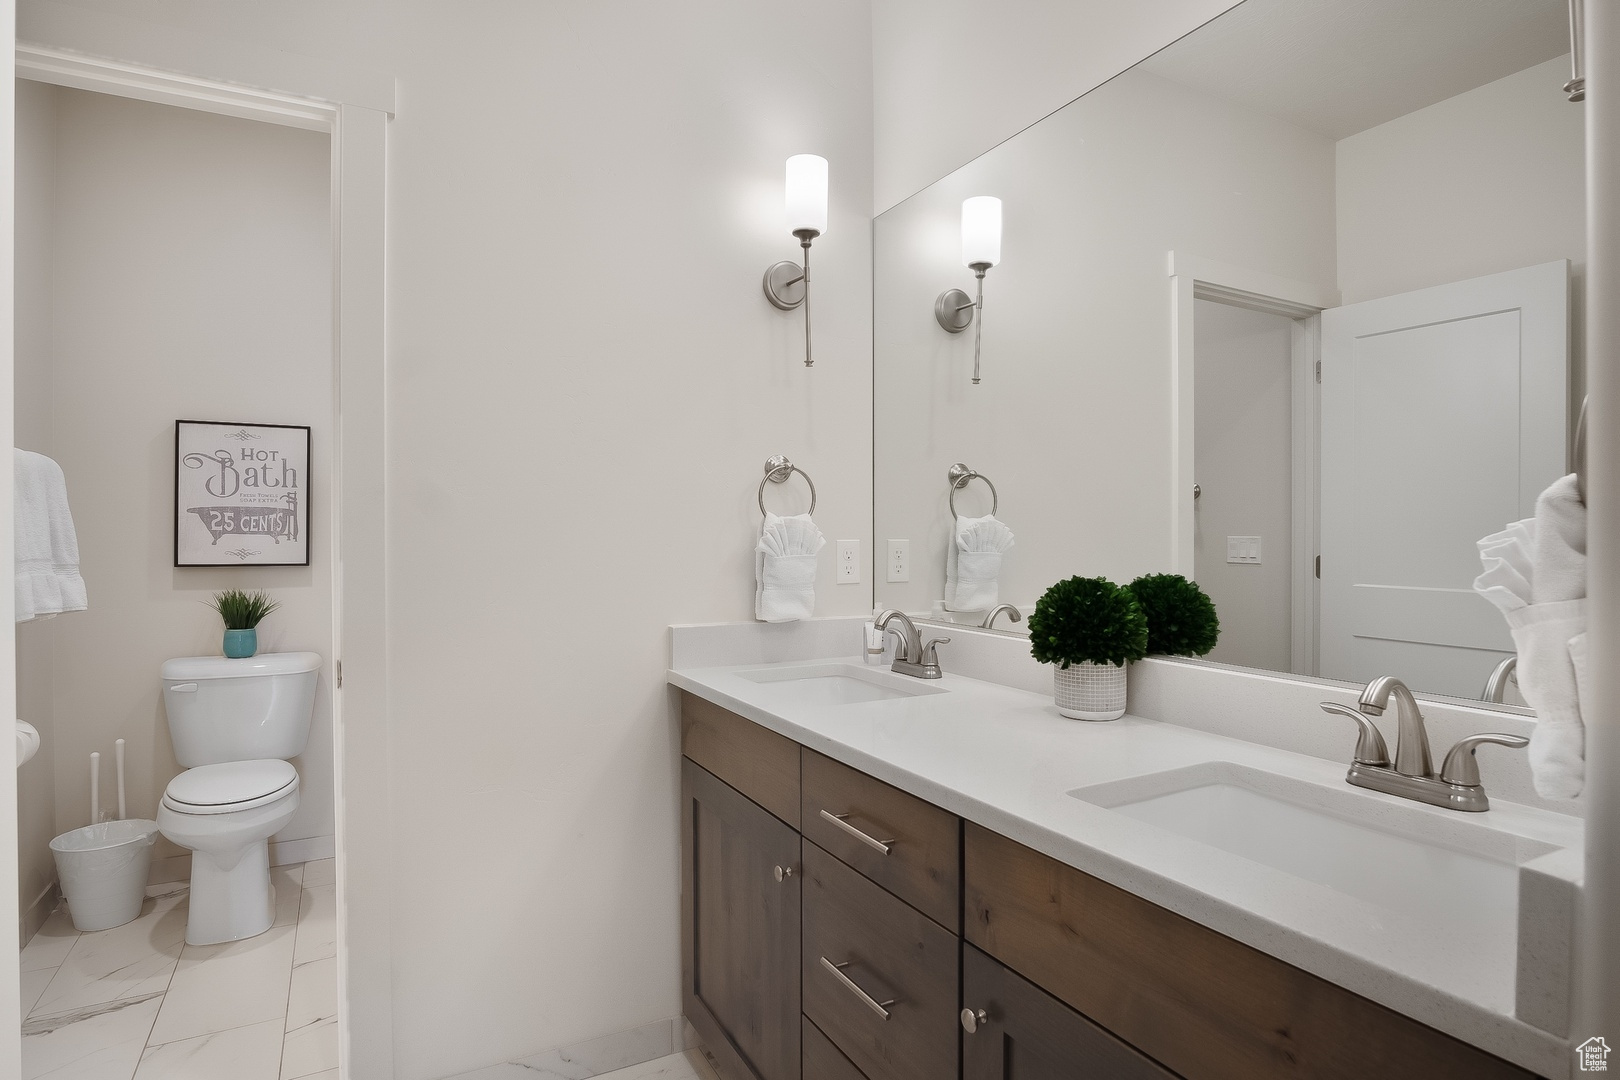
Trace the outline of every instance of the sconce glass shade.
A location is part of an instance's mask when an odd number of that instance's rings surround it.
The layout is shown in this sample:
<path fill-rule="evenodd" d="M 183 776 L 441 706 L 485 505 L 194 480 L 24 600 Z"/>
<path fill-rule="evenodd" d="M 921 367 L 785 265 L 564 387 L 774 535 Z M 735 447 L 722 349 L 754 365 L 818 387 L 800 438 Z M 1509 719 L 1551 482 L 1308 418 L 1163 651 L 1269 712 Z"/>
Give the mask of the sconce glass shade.
<path fill-rule="evenodd" d="M 999 198 L 988 196 L 975 196 L 965 200 L 962 205 L 961 231 L 963 264 L 971 268 L 996 266 L 1001 259 L 1002 219 L 1002 204 Z"/>
<path fill-rule="evenodd" d="M 788 157 L 786 165 L 785 205 L 789 231 L 796 234 L 802 231 L 822 236 L 826 231 L 828 222 L 828 162 L 818 155 L 801 154 Z"/>

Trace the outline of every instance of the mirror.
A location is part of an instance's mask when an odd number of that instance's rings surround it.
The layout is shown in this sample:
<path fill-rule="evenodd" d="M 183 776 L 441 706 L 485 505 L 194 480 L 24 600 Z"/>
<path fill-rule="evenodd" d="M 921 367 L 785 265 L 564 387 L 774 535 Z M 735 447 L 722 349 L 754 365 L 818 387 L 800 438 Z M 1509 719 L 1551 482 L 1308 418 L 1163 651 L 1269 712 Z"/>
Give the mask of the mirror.
<path fill-rule="evenodd" d="M 1124 581 L 1166 570 L 1196 578 L 1216 602 L 1224 632 L 1209 661 L 1357 682 L 1393 672 L 1421 691 L 1476 699 L 1513 644 L 1499 613 L 1470 588 L 1481 567 L 1474 541 L 1532 513 L 1539 491 L 1565 473 L 1581 390 L 1578 306 L 1585 259 L 1583 106 L 1568 101 L 1568 26 L 1565 0 L 1249 0 L 882 214 L 875 220 L 875 600 L 935 620 L 981 623 L 989 603 L 982 587 L 964 604 L 946 604 L 946 555 L 954 518 L 994 514 L 1016 537 L 1000 564 L 994 598 L 1028 612 L 1047 585 L 1074 574 Z M 986 194 L 1002 200 L 1001 259 L 979 278 L 963 261 L 962 202 Z M 959 488 L 947 474 L 959 462 L 970 474 Z"/>

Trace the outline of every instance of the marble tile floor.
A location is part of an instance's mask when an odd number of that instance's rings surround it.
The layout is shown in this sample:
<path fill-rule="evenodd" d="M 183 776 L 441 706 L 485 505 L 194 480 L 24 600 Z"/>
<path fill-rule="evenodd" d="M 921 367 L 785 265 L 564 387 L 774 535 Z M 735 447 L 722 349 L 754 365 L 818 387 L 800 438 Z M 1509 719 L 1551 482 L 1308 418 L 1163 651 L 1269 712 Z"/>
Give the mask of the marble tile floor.
<path fill-rule="evenodd" d="M 692 1048 L 606 1073 L 594 1073 L 584 1069 L 573 1069 L 558 1065 L 550 1066 L 509 1063 L 458 1076 L 453 1080 L 540 1080 L 588 1078 L 592 1080 L 719 1080 L 702 1049 Z"/>
<path fill-rule="evenodd" d="M 140 918 L 119 928 L 89 933 L 76 932 L 64 907 L 56 911 L 21 952 L 23 1080 L 337 1080 L 337 986 L 335 936 L 335 877 L 332 859 L 271 869 L 277 897 L 275 923 L 268 932 L 243 941 L 211 946 L 185 945 L 184 934 L 188 888 L 185 881 L 151 886 Z"/>

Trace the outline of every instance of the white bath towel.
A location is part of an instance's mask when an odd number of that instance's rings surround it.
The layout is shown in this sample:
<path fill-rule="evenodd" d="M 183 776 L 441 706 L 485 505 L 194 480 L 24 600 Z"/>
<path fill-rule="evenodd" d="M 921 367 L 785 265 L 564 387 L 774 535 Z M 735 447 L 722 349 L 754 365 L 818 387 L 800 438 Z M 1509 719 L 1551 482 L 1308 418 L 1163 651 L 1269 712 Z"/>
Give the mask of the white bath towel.
<path fill-rule="evenodd" d="M 1502 611 L 1512 633 L 1518 655 L 1517 675 L 1521 693 L 1537 713 L 1537 726 L 1532 735 L 1529 757 L 1537 793 L 1546 798 L 1573 799 L 1584 787 L 1584 728 L 1579 701 L 1585 663 L 1585 510 L 1576 493 L 1574 476 L 1555 481 L 1537 500 L 1536 517 L 1520 521 L 1478 542 L 1484 569 L 1474 587 Z"/>
<path fill-rule="evenodd" d="M 825 544 L 825 538 L 807 513 L 783 517 L 767 512 L 759 541 L 756 547 L 756 619 L 773 624 L 811 618 L 814 609 L 817 554 Z"/>
<path fill-rule="evenodd" d="M 995 607 L 999 602 L 999 577 L 1004 553 L 1013 546 L 1014 536 L 1009 528 L 992 515 L 973 518 L 957 518 L 947 552 L 944 608 L 953 611 L 982 611 Z"/>
<path fill-rule="evenodd" d="M 16 584 L 16 622 L 22 622 L 87 608 L 86 590 L 79 568 L 79 553 L 62 470 L 53 459 L 17 448 L 14 452 L 14 481 Z"/>

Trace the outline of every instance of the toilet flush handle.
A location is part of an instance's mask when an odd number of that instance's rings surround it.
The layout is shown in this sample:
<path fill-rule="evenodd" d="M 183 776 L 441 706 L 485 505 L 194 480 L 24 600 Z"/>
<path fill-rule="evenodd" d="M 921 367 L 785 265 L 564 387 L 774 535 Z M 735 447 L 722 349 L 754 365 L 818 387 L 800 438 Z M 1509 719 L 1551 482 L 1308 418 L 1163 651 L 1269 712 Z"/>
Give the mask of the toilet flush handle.
<path fill-rule="evenodd" d="M 177 684 L 170 687 L 171 692 L 180 693 L 195 693 L 198 689 L 198 684 L 194 682 Z"/>

